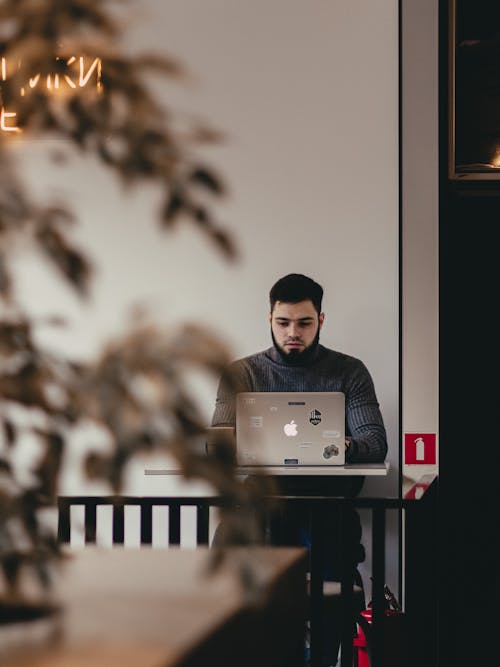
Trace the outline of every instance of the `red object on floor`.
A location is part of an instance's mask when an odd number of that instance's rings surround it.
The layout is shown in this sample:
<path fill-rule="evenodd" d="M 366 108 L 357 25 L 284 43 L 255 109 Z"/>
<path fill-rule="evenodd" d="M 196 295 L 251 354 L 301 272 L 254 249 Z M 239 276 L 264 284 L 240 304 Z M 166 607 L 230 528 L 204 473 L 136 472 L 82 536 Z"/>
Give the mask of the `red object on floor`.
<path fill-rule="evenodd" d="M 384 667 L 400 667 L 402 663 L 403 649 L 403 624 L 404 614 L 400 611 L 392 609 L 386 609 L 384 621 Z M 357 635 L 353 640 L 353 663 L 355 667 L 370 667 L 370 664 L 367 638 L 363 629 L 358 623 L 357 628 Z M 369 608 L 362 611 L 360 615 L 371 625 L 372 619 L 372 609 Z"/>
<path fill-rule="evenodd" d="M 353 639 L 354 655 L 354 664 L 358 667 L 369 667 L 370 663 L 369 664 L 368 650 L 366 636 L 361 626 L 358 624 L 357 628 L 358 632 L 357 636 Z M 372 614 L 371 609 L 366 609 L 361 612 L 361 615 L 370 623 Z"/>

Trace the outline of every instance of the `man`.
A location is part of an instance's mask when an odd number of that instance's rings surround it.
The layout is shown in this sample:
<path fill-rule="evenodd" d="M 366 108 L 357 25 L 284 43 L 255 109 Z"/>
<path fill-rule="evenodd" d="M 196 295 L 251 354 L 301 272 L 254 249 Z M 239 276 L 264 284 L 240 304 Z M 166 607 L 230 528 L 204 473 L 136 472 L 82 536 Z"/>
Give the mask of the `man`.
<path fill-rule="evenodd" d="M 232 363 L 220 380 L 212 426 L 235 425 L 235 396 L 238 392 L 259 391 L 339 391 L 345 393 L 346 459 L 347 463 L 368 463 L 383 462 L 387 452 L 386 433 L 372 379 L 365 365 L 359 360 L 340 352 L 329 349 L 318 343 L 325 318 L 322 308 L 323 288 L 312 279 L 300 274 L 289 274 L 278 280 L 270 290 L 270 322 L 273 347 Z M 352 496 L 360 492 L 364 477 L 326 476 L 278 476 L 276 482 L 279 492 L 285 495 L 313 495 Z M 308 518 L 305 512 L 287 512 L 278 524 L 270 522 L 269 540 L 272 544 L 309 545 Z M 325 580 L 339 580 L 341 569 L 338 545 L 340 519 L 338 509 L 329 511 L 329 529 L 325 539 Z M 345 510 L 343 534 L 357 563 L 364 561 L 359 515 L 353 510 Z M 329 655 L 327 664 L 335 664 L 339 638 L 330 628 L 330 645 L 326 651 Z M 361 578 L 356 570 L 355 581 L 362 586 Z"/>

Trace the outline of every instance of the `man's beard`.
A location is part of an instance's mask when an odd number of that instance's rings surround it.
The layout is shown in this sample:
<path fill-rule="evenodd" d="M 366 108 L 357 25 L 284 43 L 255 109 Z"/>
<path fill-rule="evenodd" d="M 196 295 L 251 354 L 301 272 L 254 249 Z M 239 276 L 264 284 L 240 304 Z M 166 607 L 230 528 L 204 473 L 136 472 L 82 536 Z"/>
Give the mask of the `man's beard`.
<path fill-rule="evenodd" d="M 306 364 L 314 354 L 319 344 L 320 329 L 318 326 L 318 330 L 312 343 L 308 346 L 301 350 L 296 349 L 292 349 L 287 353 L 282 350 L 278 344 L 273 333 L 271 328 L 271 335 L 274 346 L 280 355 L 282 359 L 287 365 L 294 366 L 300 366 Z"/>

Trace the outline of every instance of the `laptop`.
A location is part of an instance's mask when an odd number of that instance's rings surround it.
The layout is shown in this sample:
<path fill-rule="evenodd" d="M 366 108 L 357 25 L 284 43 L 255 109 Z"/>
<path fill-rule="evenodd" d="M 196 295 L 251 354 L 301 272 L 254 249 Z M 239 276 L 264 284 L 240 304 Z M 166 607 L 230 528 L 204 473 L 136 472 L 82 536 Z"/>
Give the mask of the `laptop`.
<path fill-rule="evenodd" d="M 237 465 L 242 466 L 279 466 L 294 468 L 305 466 L 326 466 L 345 465 L 345 395 L 341 392 L 243 392 L 236 395 L 236 447 Z"/>

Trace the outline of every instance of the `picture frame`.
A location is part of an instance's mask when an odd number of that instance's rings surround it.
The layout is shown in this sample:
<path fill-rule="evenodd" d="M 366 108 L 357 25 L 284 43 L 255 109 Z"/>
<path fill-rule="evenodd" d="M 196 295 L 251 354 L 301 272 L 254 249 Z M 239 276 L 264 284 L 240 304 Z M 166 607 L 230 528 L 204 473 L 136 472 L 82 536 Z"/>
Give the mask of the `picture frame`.
<path fill-rule="evenodd" d="M 456 182 L 471 181 L 475 183 L 500 181 L 500 2 L 496 0 L 449 0 L 449 73 L 449 136 L 448 175 L 450 180 Z"/>

